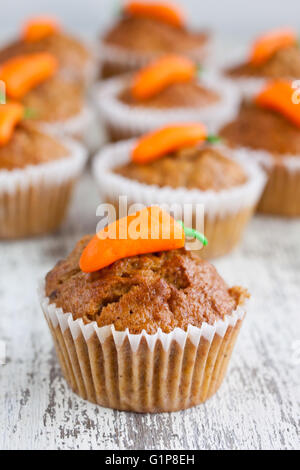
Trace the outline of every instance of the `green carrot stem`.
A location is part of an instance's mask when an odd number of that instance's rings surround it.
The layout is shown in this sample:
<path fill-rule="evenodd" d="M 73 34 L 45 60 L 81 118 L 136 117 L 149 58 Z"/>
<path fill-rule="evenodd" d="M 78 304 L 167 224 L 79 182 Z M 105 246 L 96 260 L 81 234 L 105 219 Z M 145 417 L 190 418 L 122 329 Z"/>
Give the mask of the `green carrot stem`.
<path fill-rule="evenodd" d="M 204 234 L 203 234 L 192 228 L 186 227 L 182 221 L 177 221 L 182 227 L 186 236 L 190 238 L 194 238 L 198 240 L 205 246 L 208 244 L 208 241 Z"/>
<path fill-rule="evenodd" d="M 208 135 L 206 139 L 207 141 L 208 142 L 213 144 L 215 143 L 219 143 L 221 141 L 221 137 L 220 137 L 216 135 L 210 134 L 212 135 Z"/>

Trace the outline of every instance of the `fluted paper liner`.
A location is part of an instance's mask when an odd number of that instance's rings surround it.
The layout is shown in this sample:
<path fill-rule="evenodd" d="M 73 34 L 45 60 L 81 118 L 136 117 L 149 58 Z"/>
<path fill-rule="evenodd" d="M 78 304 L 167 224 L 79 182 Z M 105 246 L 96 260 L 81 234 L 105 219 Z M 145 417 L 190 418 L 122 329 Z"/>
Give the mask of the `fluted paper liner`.
<path fill-rule="evenodd" d="M 206 72 L 201 73 L 200 83 L 207 88 L 216 91 L 220 96 L 219 102 L 199 107 L 187 107 L 164 109 L 129 105 L 120 101 L 118 97 L 122 90 L 129 86 L 131 77 L 121 77 L 108 80 L 105 83 L 98 86 L 95 91 L 95 100 L 101 116 L 112 140 L 117 140 L 126 139 L 144 134 L 161 126 L 174 122 L 190 122 L 199 121 L 204 123 L 207 127 L 210 133 L 213 133 L 219 128 L 234 117 L 237 112 L 239 104 L 239 95 L 229 81 L 220 76 Z"/>
<path fill-rule="evenodd" d="M 35 165 L 30 165 L 22 169 L 17 169 L 10 171 L 0 169 L 0 239 L 7 238 L 18 238 L 43 234 L 54 230 L 60 225 L 65 215 L 75 181 L 83 169 L 87 156 L 85 149 L 79 144 L 70 139 L 64 138 L 60 142 L 71 152 L 69 156 L 51 162 Z"/>
<path fill-rule="evenodd" d="M 122 47 L 102 42 L 98 48 L 98 59 L 101 71 L 102 78 L 106 78 L 124 73 L 141 68 L 157 58 L 158 56 L 164 54 L 150 53 L 145 52 L 141 53 L 123 48 Z M 202 63 L 205 59 L 207 57 L 210 46 L 209 41 L 197 48 L 192 49 L 182 54 L 187 56 L 196 62 Z"/>
<path fill-rule="evenodd" d="M 208 246 L 200 250 L 201 257 L 212 258 L 229 253 L 239 242 L 246 226 L 255 209 L 264 187 L 266 179 L 264 172 L 256 163 L 251 161 L 242 150 L 232 150 L 220 145 L 216 146 L 221 152 L 241 164 L 248 178 L 247 182 L 242 185 L 219 191 L 188 190 L 184 188 L 174 189 L 166 186 L 162 188 L 155 185 L 148 185 L 135 181 L 114 173 L 113 168 L 129 162 L 131 151 L 135 143 L 135 139 L 106 146 L 95 158 L 93 164 L 93 171 L 102 199 L 112 204 L 117 208 L 119 195 L 126 195 L 128 199 L 128 205 L 139 203 L 149 206 L 150 205 L 179 204 L 180 212 L 173 216 L 181 218 L 181 209 L 184 204 L 189 204 L 195 207 L 199 204 L 203 204 L 205 213 L 204 230 L 209 242 Z M 203 227 L 195 227 L 202 231 Z"/>
<path fill-rule="evenodd" d="M 300 216 L 300 155 L 278 155 L 274 156 L 270 152 L 262 150 L 253 150 L 249 148 L 241 148 L 237 151 L 246 155 L 261 166 L 266 172 L 268 177 L 266 186 L 258 205 L 258 211 L 263 213 L 291 217 L 296 217 Z"/>
<path fill-rule="evenodd" d="M 81 112 L 74 116 L 68 119 L 59 121 L 47 122 L 38 122 L 38 126 L 45 132 L 59 137 L 63 137 L 65 136 L 70 137 L 89 147 L 89 144 L 91 140 L 90 134 L 90 130 L 92 125 L 95 118 L 92 108 L 87 105 L 83 107 Z"/>
<path fill-rule="evenodd" d="M 218 389 L 222 383 L 235 342 L 245 314 L 245 307 L 239 307 L 230 315 L 212 325 L 204 322 L 200 328 L 190 325 L 186 331 L 178 328 L 167 334 L 159 330 L 155 335 L 149 335 L 144 331 L 140 334 L 130 334 L 128 330 L 121 332 L 115 330 L 114 325 L 98 327 L 96 323 L 84 324 L 82 319 L 74 320 L 72 314 L 66 313 L 49 302 L 49 298 L 45 297 L 43 285 L 39 291 L 41 306 L 52 334 L 58 358 L 65 378 L 72 389 L 83 398 L 103 406 L 121 410 L 150 413 L 176 411 L 200 404 L 212 396 Z"/>

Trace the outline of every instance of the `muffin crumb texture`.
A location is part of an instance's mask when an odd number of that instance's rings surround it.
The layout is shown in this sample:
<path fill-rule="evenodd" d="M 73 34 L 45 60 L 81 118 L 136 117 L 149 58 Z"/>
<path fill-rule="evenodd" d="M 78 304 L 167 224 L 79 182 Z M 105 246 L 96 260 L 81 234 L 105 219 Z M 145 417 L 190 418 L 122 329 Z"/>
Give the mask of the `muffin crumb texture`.
<path fill-rule="evenodd" d="M 137 106 L 161 109 L 178 108 L 191 108 L 204 107 L 216 104 L 220 101 L 220 97 L 218 93 L 213 90 L 206 88 L 196 81 L 190 81 L 192 82 L 180 83 L 176 83 L 172 84 L 153 97 L 143 100 L 138 100 L 134 98 L 129 88 L 127 88 L 119 95 L 119 100 L 125 104 L 132 106 Z"/>
<path fill-rule="evenodd" d="M 300 50 L 298 46 L 291 46 L 286 48 L 278 50 L 272 57 L 264 63 L 258 66 L 255 66 L 250 63 L 245 63 L 231 68 L 227 70 L 227 74 L 235 78 L 244 77 L 258 77 L 281 78 L 296 78 L 300 76 Z"/>
<path fill-rule="evenodd" d="M 251 102 L 244 102 L 236 119 L 223 127 L 220 131 L 220 135 L 229 145 L 247 147 L 257 150 L 266 150 L 275 156 L 284 156 L 284 154 L 293 155 L 300 155 L 300 135 L 299 128 L 279 113 L 274 111 L 262 108 Z"/>
<path fill-rule="evenodd" d="M 58 141 L 54 138 L 41 132 L 33 125 L 24 123 L 17 127 L 13 134 L 12 138 L 8 144 L 4 146 L 0 146 L 0 170 L 7 170 L 22 169 L 30 165 L 36 165 L 53 161 L 69 156 L 68 150 Z"/>
<path fill-rule="evenodd" d="M 203 47 L 208 39 L 207 33 L 196 33 L 190 32 L 183 28 L 177 28 L 166 23 L 154 20 L 150 18 L 132 17 L 125 17 L 105 35 L 104 42 L 140 53 L 165 53 L 169 52 L 184 53 Z"/>
<path fill-rule="evenodd" d="M 99 327 L 113 324 L 118 331 L 129 329 L 130 333 L 139 334 L 144 330 L 150 334 L 155 334 L 160 327 L 167 334 L 177 327 L 186 330 L 189 324 L 199 327 L 204 322 L 211 324 L 231 313 L 239 306 L 243 304 L 248 295 L 247 291 L 240 287 L 229 288 L 211 264 L 184 249 L 136 256 L 120 260 L 108 267 L 93 273 L 83 273 L 79 267 L 79 259 L 84 248 L 92 237 L 87 235 L 76 246 L 73 252 L 64 260 L 59 262 L 46 276 L 46 296 L 66 313 L 72 313 L 74 319 L 82 318 L 85 324 L 96 321 Z"/>
<path fill-rule="evenodd" d="M 115 173 L 142 183 L 156 185 L 160 187 L 168 186 L 172 188 L 176 188 L 183 187 L 189 189 L 210 190 L 219 191 L 243 184 L 247 181 L 247 177 L 242 167 L 235 161 L 224 156 L 220 151 L 215 149 L 211 146 L 203 146 L 199 148 L 193 147 L 178 151 L 153 162 L 143 165 L 132 162 L 114 169 Z"/>

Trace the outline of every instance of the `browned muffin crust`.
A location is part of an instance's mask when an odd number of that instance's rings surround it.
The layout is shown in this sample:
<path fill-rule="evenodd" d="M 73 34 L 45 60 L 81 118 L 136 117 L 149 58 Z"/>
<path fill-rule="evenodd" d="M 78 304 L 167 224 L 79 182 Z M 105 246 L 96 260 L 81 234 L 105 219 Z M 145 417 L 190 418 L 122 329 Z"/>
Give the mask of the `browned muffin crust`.
<path fill-rule="evenodd" d="M 50 302 L 61 308 L 66 313 L 72 313 L 75 319 L 82 318 L 85 324 L 96 320 L 99 327 L 113 324 L 117 330 L 122 331 L 128 328 L 131 333 L 141 333 L 143 329 L 150 334 L 156 333 L 159 327 L 167 334 L 177 327 L 186 330 L 189 324 L 200 327 L 203 322 L 213 323 L 231 313 L 249 297 L 247 291 L 239 287 L 229 288 L 211 264 L 183 249 L 137 256 L 120 260 L 108 267 L 91 274 L 83 273 L 79 267 L 79 260 L 83 249 L 91 238 L 87 235 L 76 246 L 74 250 L 65 260 L 61 261 L 46 275 L 46 295 L 50 298 Z"/>
<path fill-rule="evenodd" d="M 206 33 L 194 33 L 190 32 L 185 29 L 181 29 L 165 23 L 148 18 L 136 17 L 123 17 L 120 22 L 107 33 L 104 38 L 104 42 L 140 53 L 185 53 L 197 48 L 201 48 L 207 41 L 208 37 Z"/>
<path fill-rule="evenodd" d="M 219 191 L 239 185 L 244 184 L 247 180 L 245 173 L 241 166 L 236 162 L 224 156 L 217 150 L 208 145 L 207 146 L 188 148 L 166 156 L 153 162 L 143 165 L 132 162 L 114 169 L 114 172 L 125 177 L 147 184 L 154 184 L 161 187 L 168 186 L 175 188 L 184 187 L 188 189 L 210 190 Z"/>
<path fill-rule="evenodd" d="M 16 40 L 0 50 L 0 63 L 21 54 L 40 52 L 48 52 L 54 55 L 59 60 L 59 65 L 65 68 L 70 67 L 76 71 L 80 71 L 90 59 L 90 54 L 86 47 L 73 37 L 62 33 L 56 33 L 39 41 L 33 42 L 25 42 L 21 40 Z"/>
<path fill-rule="evenodd" d="M 193 81 L 186 83 L 176 83 L 169 86 L 158 94 L 146 100 L 136 100 L 133 96 L 129 88 L 126 89 L 120 94 L 119 99 L 124 103 L 133 106 L 138 106 L 160 108 L 186 107 L 195 108 L 208 106 L 214 104 L 220 100 L 220 95 L 216 92 L 205 87 L 195 81 Z"/>
<path fill-rule="evenodd" d="M 300 129 L 294 125 L 281 114 L 273 111 L 261 108 L 250 102 L 244 102 L 241 106 L 240 111 L 236 119 L 222 128 L 219 133 L 230 145 L 247 147 L 258 150 L 265 150 L 271 153 L 275 156 L 277 155 L 284 156 L 284 154 L 295 155 L 300 155 Z"/>
<path fill-rule="evenodd" d="M 29 92 L 23 99 L 23 105 L 32 112 L 32 116 L 34 120 L 51 122 L 52 121 L 62 121 L 73 117 L 80 113 L 84 105 L 84 91 L 82 85 L 78 82 L 66 81 L 57 76 L 45 82 Z"/>
<path fill-rule="evenodd" d="M 245 77 L 278 78 L 285 78 L 289 79 L 298 78 L 300 75 L 300 50 L 299 46 L 290 46 L 292 47 L 285 48 L 278 51 L 266 62 L 258 66 L 254 66 L 250 63 L 246 63 L 227 69 L 226 73 L 233 78 Z"/>
<path fill-rule="evenodd" d="M 0 146 L 0 170 L 8 170 L 21 169 L 31 165 L 36 165 L 60 159 L 69 155 L 68 150 L 59 142 L 53 138 L 40 132 L 32 125 L 24 123 L 17 127 L 9 143 L 4 146 Z"/>

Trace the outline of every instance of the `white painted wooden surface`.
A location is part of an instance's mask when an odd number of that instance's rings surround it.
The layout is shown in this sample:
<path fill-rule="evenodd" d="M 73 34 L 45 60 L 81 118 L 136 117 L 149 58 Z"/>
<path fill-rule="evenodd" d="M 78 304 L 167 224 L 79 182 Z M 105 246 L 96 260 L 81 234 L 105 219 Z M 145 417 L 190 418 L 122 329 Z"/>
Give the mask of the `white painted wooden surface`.
<path fill-rule="evenodd" d="M 239 249 L 230 256 L 217 261 L 218 268 L 230 283 L 240 283 L 248 287 L 253 297 L 252 305 L 241 332 L 225 382 L 216 396 L 202 406 L 175 414 L 153 415 L 128 414 L 98 407 L 83 401 L 70 391 L 61 375 L 47 327 L 37 301 L 36 288 L 37 282 L 57 261 L 68 253 L 81 235 L 95 230 L 96 222 L 95 209 L 99 201 L 90 177 L 86 175 L 77 188 L 70 215 L 61 230 L 53 236 L 27 241 L 0 243 L 0 340 L 7 342 L 7 364 L 0 367 L 0 449 L 299 449 L 300 402 L 300 220 L 296 221 L 257 217 L 253 220 Z"/>

